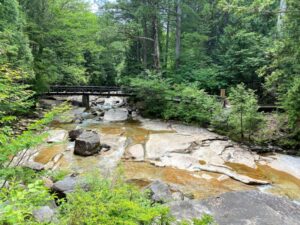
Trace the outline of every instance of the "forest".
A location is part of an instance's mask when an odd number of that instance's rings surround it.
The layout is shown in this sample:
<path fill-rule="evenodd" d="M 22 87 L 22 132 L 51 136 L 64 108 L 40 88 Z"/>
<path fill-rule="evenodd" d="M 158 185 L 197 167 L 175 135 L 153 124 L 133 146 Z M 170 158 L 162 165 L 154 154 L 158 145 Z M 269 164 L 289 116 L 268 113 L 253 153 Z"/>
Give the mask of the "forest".
<path fill-rule="evenodd" d="M 171 224 L 173 220 L 168 213 L 168 208 L 160 204 L 152 204 L 146 195 L 120 180 L 115 181 L 104 179 L 89 181 L 90 193 L 79 189 L 71 194 L 68 200 L 59 199 L 45 188 L 41 177 L 48 176 L 55 180 L 64 176 L 62 172 L 45 171 L 41 173 L 30 169 L 11 165 L 14 156 L 23 150 L 32 148 L 42 143 L 45 137 L 44 131 L 55 118 L 70 109 L 70 104 L 63 104 L 45 112 L 39 119 L 28 125 L 25 131 L 16 132 L 20 120 L 38 113 L 36 109 L 40 94 L 48 91 L 51 85 L 80 86 L 117 86 L 131 88 L 135 95 L 129 99 L 130 106 L 146 118 L 176 121 L 205 128 L 264 153 L 271 151 L 300 156 L 300 0 L 294 0 L 22 0 L 0 0 L 0 220 L 0 224 L 163 224 Z M 32 210 L 52 199 L 59 203 L 59 222 L 37 223 L 32 216 Z M 202 219 L 194 218 L 191 224 L 215 224 L 212 217 L 204 215 Z M 276 108 L 271 112 L 262 112 L 259 107 L 268 105 Z M 226 97 L 220 97 L 220 89 L 226 92 Z M 87 200 L 91 204 L 81 211 Z M 224 102 L 228 105 L 229 110 L 224 110 Z M 127 210 L 119 210 L 118 205 Z M 103 213 L 98 215 L 99 207 Z M 189 220 L 181 224 L 190 224 Z"/>

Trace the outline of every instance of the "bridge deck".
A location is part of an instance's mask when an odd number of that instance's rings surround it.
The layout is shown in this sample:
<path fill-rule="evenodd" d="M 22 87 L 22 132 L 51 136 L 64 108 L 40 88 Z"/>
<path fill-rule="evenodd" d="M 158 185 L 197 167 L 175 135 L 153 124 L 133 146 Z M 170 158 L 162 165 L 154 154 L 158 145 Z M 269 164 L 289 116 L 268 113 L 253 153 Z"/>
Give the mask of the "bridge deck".
<path fill-rule="evenodd" d="M 65 96 L 82 95 L 88 95 L 107 96 L 119 96 L 121 97 L 132 96 L 132 94 L 119 87 L 111 86 L 113 87 L 101 86 L 50 86 L 49 91 L 42 94 L 45 95 L 61 95 Z"/>

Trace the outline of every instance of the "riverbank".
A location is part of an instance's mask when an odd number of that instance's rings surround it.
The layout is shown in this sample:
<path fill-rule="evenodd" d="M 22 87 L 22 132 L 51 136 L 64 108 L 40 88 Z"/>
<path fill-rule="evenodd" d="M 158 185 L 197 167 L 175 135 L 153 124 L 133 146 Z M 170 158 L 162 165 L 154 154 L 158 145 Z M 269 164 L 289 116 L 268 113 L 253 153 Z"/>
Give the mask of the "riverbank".
<path fill-rule="evenodd" d="M 267 193 L 273 200 L 278 196 L 291 204 L 300 202 L 300 158 L 278 154 L 260 155 L 245 146 L 205 129 L 194 126 L 190 126 L 174 123 L 142 118 L 137 112 L 128 107 L 125 99 L 115 98 L 106 99 L 98 98 L 93 100 L 91 111 L 87 111 L 79 106 L 75 106 L 69 111 L 55 119 L 48 128 L 49 137 L 42 145 L 27 152 L 28 156 L 20 163 L 26 166 L 39 165 L 42 170 L 63 171 L 67 174 L 75 174 L 77 178 L 99 170 L 105 178 L 111 178 L 116 170 L 123 170 L 122 175 L 125 181 L 136 185 L 142 190 L 158 180 L 169 187 L 172 192 L 181 193 L 185 200 L 194 199 L 201 201 L 217 198 L 227 193 L 234 193 L 238 196 L 246 191 L 251 198 L 257 195 L 256 193 Z M 75 142 L 68 139 L 68 131 L 79 130 L 93 130 L 100 135 L 101 145 L 109 146 L 108 150 L 102 151 L 94 155 L 85 157 L 74 154 Z M 47 104 L 54 105 L 60 101 L 54 100 L 42 100 Z M 245 203 L 240 202 L 237 209 L 251 207 Z M 66 180 L 68 187 L 70 180 Z M 225 195 L 227 200 L 229 195 Z"/>

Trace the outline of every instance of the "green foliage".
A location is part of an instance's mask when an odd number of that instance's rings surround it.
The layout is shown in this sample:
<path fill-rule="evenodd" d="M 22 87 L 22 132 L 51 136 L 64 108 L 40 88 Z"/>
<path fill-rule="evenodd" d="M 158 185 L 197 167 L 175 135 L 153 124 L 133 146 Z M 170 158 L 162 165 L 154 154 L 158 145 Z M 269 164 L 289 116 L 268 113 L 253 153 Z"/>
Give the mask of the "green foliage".
<path fill-rule="evenodd" d="M 12 225 L 19 224 L 38 224 L 34 219 L 32 215 L 33 210 L 37 209 L 42 206 L 46 205 L 49 201 L 54 199 L 54 197 L 50 195 L 48 191 L 44 186 L 43 181 L 37 180 L 25 186 L 20 183 L 16 182 L 11 182 L 9 188 L 2 188 L 0 194 L 0 224 Z"/>
<path fill-rule="evenodd" d="M 151 202 L 147 197 L 145 193 L 142 193 L 135 188 L 120 181 L 115 182 L 99 179 L 94 177 L 88 181 L 89 191 L 78 189 L 73 193 L 69 194 L 67 197 L 67 201 L 62 204 L 61 208 L 61 224 L 88 224 L 92 225 L 105 224 L 107 225 L 124 224 L 132 225 L 137 224 L 167 224 L 171 219 L 168 213 L 168 208 L 164 206 L 153 204 Z"/>
<path fill-rule="evenodd" d="M 0 139 L 1 137 L 0 150 L 1 154 L 0 159 L 0 177 L 5 180 L 14 177 L 16 174 L 16 168 L 9 167 L 9 163 L 7 163 L 11 157 L 17 154 L 18 152 L 34 147 L 43 141 L 47 134 L 45 133 L 41 133 L 42 129 L 53 120 L 54 117 L 61 113 L 69 108 L 68 104 L 62 104 L 44 115 L 44 118 L 35 122 L 29 126 L 27 131 L 25 131 L 20 135 L 16 137 L 11 136 L 4 131 L 0 129 Z"/>
<path fill-rule="evenodd" d="M 207 214 L 203 215 L 201 219 L 194 219 L 191 221 L 181 221 L 180 225 L 216 225 L 216 223 L 214 221 L 213 217 Z"/>
<path fill-rule="evenodd" d="M 228 82 L 226 86 L 238 84 L 242 82 L 253 88 L 259 88 L 262 81 L 259 78 L 256 72 L 258 69 L 267 63 L 267 60 L 265 54 L 265 50 L 267 47 L 268 39 L 264 37 L 260 34 L 255 32 L 250 32 L 246 30 L 233 28 L 232 26 L 225 27 L 225 32 L 220 40 L 221 46 L 220 50 L 222 53 L 219 58 L 223 69 L 222 74 L 222 78 Z"/>
<path fill-rule="evenodd" d="M 258 107 L 257 98 L 253 90 L 249 89 L 246 89 L 244 84 L 241 84 L 236 87 L 231 89 L 230 93 L 228 98 L 231 104 L 229 118 L 229 126 L 233 127 L 235 132 L 239 132 L 241 138 L 242 140 L 247 132 L 249 139 L 253 133 L 258 129 L 262 121 L 262 116 L 258 111 L 257 113 Z"/>
<path fill-rule="evenodd" d="M 17 0 L 11 0 L 9 1 L 5 0 L 1 0 L 0 3 L 0 65 L 1 66 L 4 64 L 10 64 L 14 68 L 21 68 L 28 72 L 32 72 L 32 55 L 29 46 L 29 41 L 27 36 L 24 31 L 25 20 L 23 13 L 20 8 L 19 4 Z"/>
<path fill-rule="evenodd" d="M 174 119 L 183 121 L 189 123 L 197 123 L 201 125 L 208 125 L 212 117 L 214 111 L 221 107 L 221 106 L 213 96 L 209 96 L 204 90 L 200 90 L 195 86 L 186 87 L 186 85 L 172 84 L 172 83 L 160 78 L 154 77 L 155 78 L 144 79 L 136 78 L 131 80 L 131 84 L 137 95 L 135 101 L 138 101 L 137 105 L 139 106 L 143 113 L 147 116 L 161 117 L 165 119 Z"/>
<path fill-rule="evenodd" d="M 29 89 L 29 85 L 24 84 L 25 79 L 27 78 L 27 74 L 19 70 L 14 70 L 6 66 L 0 65 L 0 87 L 1 91 L 0 96 L 0 124 L 6 124 L 13 120 L 15 115 L 27 112 L 29 108 L 33 105 L 33 101 L 31 99 L 34 93 L 34 92 Z"/>
<path fill-rule="evenodd" d="M 141 224 L 146 225 L 167 225 L 174 221 L 174 219 L 169 213 L 169 208 L 166 206 L 154 203 L 150 200 L 147 192 L 142 192 L 134 186 L 125 183 L 119 179 L 110 180 L 100 178 L 100 174 L 95 174 L 92 176 L 88 175 L 81 181 L 88 187 L 88 191 L 78 187 L 75 191 L 67 195 L 67 199 L 61 203 L 63 204 L 59 207 L 60 217 L 60 224 L 68 224 L 79 225 L 83 224 L 96 225 L 100 224 L 111 225 L 120 224 L 137 225 Z M 209 215 L 205 215 L 200 219 L 194 219 L 189 223 L 184 221 L 176 224 L 213 225 L 213 218 Z"/>
<path fill-rule="evenodd" d="M 293 86 L 290 87 L 287 93 L 283 95 L 281 102 L 282 102 L 282 105 L 287 112 L 289 116 L 290 124 L 295 127 L 295 126 L 299 126 L 300 120 L 300 77 L 295 77 L 292 83 Z"/>
<path fill-rule="evenodd" d="M 70 174 L 70 172 L 66 170 L 60 170 L 62 169 L 58 170 L 57 170 L 49 172 L 48 173 L 47 175 L 50 176 L 52 181 L 55 182 L 60 181 L 58 180 L 63 180 L 66 176 Z"/>

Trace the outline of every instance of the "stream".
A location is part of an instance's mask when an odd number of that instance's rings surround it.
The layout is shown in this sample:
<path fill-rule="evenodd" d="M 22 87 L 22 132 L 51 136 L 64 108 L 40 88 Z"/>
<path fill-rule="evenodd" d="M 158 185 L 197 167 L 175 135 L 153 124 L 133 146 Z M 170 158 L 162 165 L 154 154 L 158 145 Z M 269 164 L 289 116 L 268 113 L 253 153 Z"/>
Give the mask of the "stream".
<path fill-rule="evenodd" d="M 143 188 L 155 180 L 160 180 L 179 189 L 184 193 L 192 196 L 196 199 L 201 199 L 216 196 L 222 193 L 254 189 L 288 198 L 299 204 L 300 200 L 300 158 L 276 154 L 270 154 L 264 157 L 251 152 L 245 147 L 226 138 L 202 128 L 157 120 L 145 119 L 135 114 L 131 120 L 117 121 L 110 118 L 114 115 L 106 116 L 84 112 L 84 108 L 75 107 L 64 115 L 64 119 L 58 118 L 49 126 L 52 140 L 39 146 L 31 155 L 31 160 L 44 165 L 46 169 L 56 170 L 60 169 L 75 173 L 83 174 L 92 172 L 99 169 L 103 175 L 109 177 L 117 168 L 121 168 L 122 174 L 127 181 Z M 85 157 L 73 155 L 74 142 L 70 142 L 67 137 L 67 132 L 76 128 L 95 130 L 100 134 L 101 143 L 109 145 L 111 149 L 93 156 Z M 108 100 L 102 100 L 94 104 L 102 110 L 107 107 L 104 111 L 117 109 L 124 106 L 111 104 L 117 99 Z M 47 100 L 47 104 L 54 104 L 55 101 Z"/>

